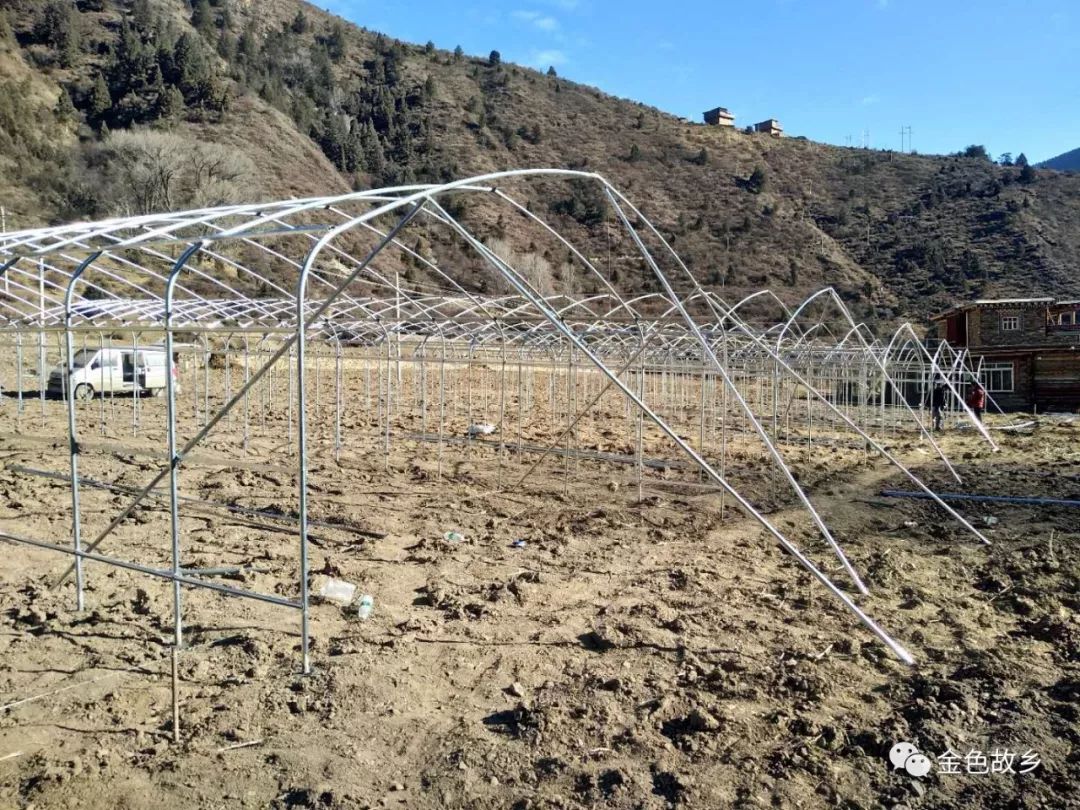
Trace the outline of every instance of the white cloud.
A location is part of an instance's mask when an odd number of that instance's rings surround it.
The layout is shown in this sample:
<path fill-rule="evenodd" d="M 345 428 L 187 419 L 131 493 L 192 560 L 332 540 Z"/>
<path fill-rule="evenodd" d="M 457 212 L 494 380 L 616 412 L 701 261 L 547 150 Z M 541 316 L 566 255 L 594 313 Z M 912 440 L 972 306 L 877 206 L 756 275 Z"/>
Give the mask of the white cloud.
<path fill-rule="evenodd" d="M 884 9 L 888 7 L 890 0 L 877 0 L 876 6 L 880 9 Z"/>
<path fill-rule="evenodd" d="M 881 98 L 875 94 L 871 94 L 866 96 L 865 96 L 860 100 L 860 104 L 867 106 L 879 103 Z"/>
<path fill-rule="evenodd" d="M 551 32 L 556 30 L 560 27 L 558 20 L 551 16 L 537 11 L 529 10 L 518 10 L 513 12 L 512 16 L 516 19 L 526 23 L 540 30 Z"/>
<path fill-rule="evenodd" d="M 567 55 L 563 51 L 555 49 L 548 49 L 544 50 L 536 51 L 533 54 L 532 63 L 543 69 L 548 66 L 558 66 L 566 64 L 569 60 Z"/>

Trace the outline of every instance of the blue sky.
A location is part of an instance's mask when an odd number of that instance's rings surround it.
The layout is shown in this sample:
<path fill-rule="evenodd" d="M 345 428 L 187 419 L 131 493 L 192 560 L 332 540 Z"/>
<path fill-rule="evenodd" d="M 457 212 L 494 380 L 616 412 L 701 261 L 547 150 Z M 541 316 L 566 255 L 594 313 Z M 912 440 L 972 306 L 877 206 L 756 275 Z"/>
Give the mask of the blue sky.
<path fill-rule="evenodd" d="M 511 0 L 505 3 L 349 0 L 323 0 L 319 4 L 362 26 L 405 40 L 450 49 L 460 44 L 468 54 L 484 55 L 497 48 L 504 59 L 544 69 L 553 64 L 560 75 L 697 120 L 704 109 L 724 105 L 736 114 L 738 125 L 778 117 L 787 133 L 842 145 L 861 145 L 868 131 L 871 147 L 899 149 L 901 127 L 911 126 L 911 145 L 917 152 L 950 153 L 973 143 L 984 144 L 993 155 L 1024 152 L 1034 163 L 1080 146 L 1080 2 L 1069 0 L 742 0 L 663 2 L 592 0 Z"/>

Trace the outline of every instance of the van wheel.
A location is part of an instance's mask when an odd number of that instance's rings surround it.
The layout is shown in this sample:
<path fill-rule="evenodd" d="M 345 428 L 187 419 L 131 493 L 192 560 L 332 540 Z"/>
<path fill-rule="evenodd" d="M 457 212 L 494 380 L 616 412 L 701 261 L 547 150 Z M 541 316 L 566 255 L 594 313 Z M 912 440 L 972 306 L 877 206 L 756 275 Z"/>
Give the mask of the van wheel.
<path fill-rule="evenodd" d="M 74 390 L 75 399 L 83 401 L 87 401 L 92 399 L 94 395 L 94 390 L 90 384 L 78 384 Z"/>
<path fill-rule="evenodd" d="M 162 388 L 151 389 L 151 394 L 153 397 L 160 398 L 164 397 L 166 394 L 166 390 L 163 386 Z"/>

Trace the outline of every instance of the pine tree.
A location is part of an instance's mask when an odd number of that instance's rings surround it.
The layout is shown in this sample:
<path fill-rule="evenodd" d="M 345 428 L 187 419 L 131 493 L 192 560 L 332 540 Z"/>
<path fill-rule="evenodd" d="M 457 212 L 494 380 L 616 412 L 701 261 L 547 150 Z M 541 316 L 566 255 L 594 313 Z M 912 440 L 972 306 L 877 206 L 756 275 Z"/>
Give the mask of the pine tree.
<path fill-rule="evenodd" d="M 1017 157 L 1014 162 L 1015 166 L 1023 167 L 1027 166 L 1029 163 L 1028 159 L 1022 151 Z"/>
<path fill-rule="evenodd" d="M 346 50 L 346 32 L 343 24 L 340 20 L 335 20 L 328 34 L 323 41 L 329 55 L 334 62 L 340 62 L 344 57 Z"/>
<path fill-rule="evenodd" d="M 488 64 L 493 67 L 500 65 L 501 61 L 501 53 L 497 50 L 492 50 L 489 55 L 488 60 Z"/>
<path fill-rule="evenodd" d="M 70 67 L 77 57 L 81 40 L 79 18 L 72 4 L 63 0 L 51 0 L 43 8 L 35 24 L 33 32 L 35 39 L 48 45 L 56 51 L 58 63 L 63 67 Z"/>
<path fill-rule="evenodd" d="M 557 77 L 557 73 L 555 68 L 553 65 L 548 68 L 547 72 L 547 76 L 552 77 Z"/>
<path fill-rule="evenodd" d="M 172 120 L 180 116 L 185 109 L 185 105 L 183 93 L 174 85 L 169 84 L 158 96 L 158 101 L 157 114 L 159 118 L 166 120 Z"/>
<path fill-rule="evenodd" d="M 760 166 L 756 166 L 749 178 L 745 181 L 747 189 L 754 193 L 759 193 L 765 188 L 767 181 L 767 177 L 764 169 Z"/>
<path fill-rule="evenodd" d="M 111 109 L 113 104 L 109 88 L 102 74 L 98 74 L 90 93 L 88 110 L 89 118 L 92 123 L 101 122 Z"/>
<path fill-rule="evenodd" d="M 132 22 L 136 28 L 142 31 L 146 31 L 150 30 L 153 24 L 153 17 L 149 2 L 149 0 L 134 0 L 131 9 L 131 14 Z"/>
<path fill-rule="evenodd" d="M 193 27 L 201 33 L 205 35 L 211 32 L 215 25 L 214 16 L 208 0 L 195 0 L 191 18 L 191 23 Z"/>
<path fill-rule="evenodd" d="M 65 122 L 76 120 L 78 113 L 67 89 L 62 88 L 56 105 L 54 109 L 54 113 L 58 119 Z"/>
<path fill-rule="evenodd" d="M 463 59 L 464 52 L 461 46 L 457 45 L 454 50 L 453 54 L 455 62 L 459 62 Z"/>

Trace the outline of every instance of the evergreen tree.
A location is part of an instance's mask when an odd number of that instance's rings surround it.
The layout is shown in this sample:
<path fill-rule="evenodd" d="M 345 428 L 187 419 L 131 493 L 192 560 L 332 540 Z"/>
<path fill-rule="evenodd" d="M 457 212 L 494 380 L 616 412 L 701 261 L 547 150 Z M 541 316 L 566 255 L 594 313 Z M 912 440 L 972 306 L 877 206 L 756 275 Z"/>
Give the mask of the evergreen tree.
<path fill-rule="evenodd" d="M 346 32 L 343 23 L 339 20 L 335 20 L 323 42 L 329 56 L 335 62 L 340 62 L 344 57 L 346 50 Z"/>
<path fill-rule="evenodd" d="M 70 95 L 67 89 L 62 88 L 56 105 L 54 109 L 54 113 L 59 120 L 66 122 L 76 120 L 78 113 L 73 103 Z"/>
<path fill-rule="evenodd" d="M 301 35 L 305 33 L 309 30 L 309 23 L 307 18 L 302 9 L 298 10 L 290 26 L 291 30 L 294 34 Z"/>
<path fill-rule="evenodd" d="M 187 34 L 183 34 L 177 41 L 173 56 L 176 74 L 174 83 L 182 92 L 186 102 L 193 106 L 203 105 L 211 100 L 215 90 L 209 64 L 204 50 L 199 41 Z"/>
<path fill-rule="evenodd" d="M 457 45 L 454 50 L 453 54 L 455 62 L 459 62 L 463 59 L 464 52 L 461 46 Z"/>
<path fill-rule="evenodd" d="M 1015 160 L 1015 165 L 1021 167 L 1028 166 L 1029 162 L 1025 154 L 1022 151 Z"/>
<path fill-rule="evenodd" d="M 131 7 L 131 20 L 133 25 L 138 29 L 142 31 L 147 31 L 151 29 L 153 25 L 153 18 L 152 11 L 150 7 L 149 0 L 134 0 Z"/>
<path fill-rule="evenodd" d="M 215 25 L 214 15 L 208 0 L 195 0 L 191 17 L 191 23 L 193 27 L 201 33 L 205 35 L 209 34 L 213 29 Z"/>
<path fill-rule="evenodd" d="M 78 15 L 72 3 L 61 0 L 50 0 L 42 9 L 34 26 L 33 33 L 36 40 L 50 46 L 56 53 L 58 63 L 63 67 L 70 67 L 77 57 L 81 39 Z"/>
<path fill-rule="evenodd" d="M 497 66 L 501 64 L 501 53 L 497 50 L 492 50 L 489 55 L 488 60 L 489 66 Z"/>
<path fill-rule="evenodd" d="M 158 103 L 157 114 L 160 119 L 168 120 L 172 120 L 178 117 L 183 113 L 185 106 L 183 93 L 174 85 L 169 85 L 158 95 Z"/>
<path fill-rule="evenodd" d="M 109 88 L 102 73 L 98 75 L 90 93 L 88 111 L 89 118 L 92 123 L 102 122 L 112 107 L 112 99 Z"/>
<path fill-rule="evenodd" d="M 749 178 L 745 182 L 746 188 L 753 193 L 758 194 L 765 188 L 767 181 L 767 177 L 764 169 L 760 166 L 756 166 Z"/>
<path fill-rule="evenodd" d="M 373 176 L 381 178 L 386 170 L 386 163 L 382 145 L 370 119 L 363 126 L 360 133 L 361 151 L 364 169 Z"/>
<path fill-rule="evenodd" d="M 547 76 L 552 77 L 557 77 L 557 73 L 555 68 L 553 65 L 548 68 L 547 72 Z"/>
<path fill-rule="evenodd" d="M 1034 183 L 1037 179 L 1037 174 L 1033 167 L 1025 160 L 1023 165 L 1019 174 L 1019 181 L 1024 184 L 1029 184 Z"/>

